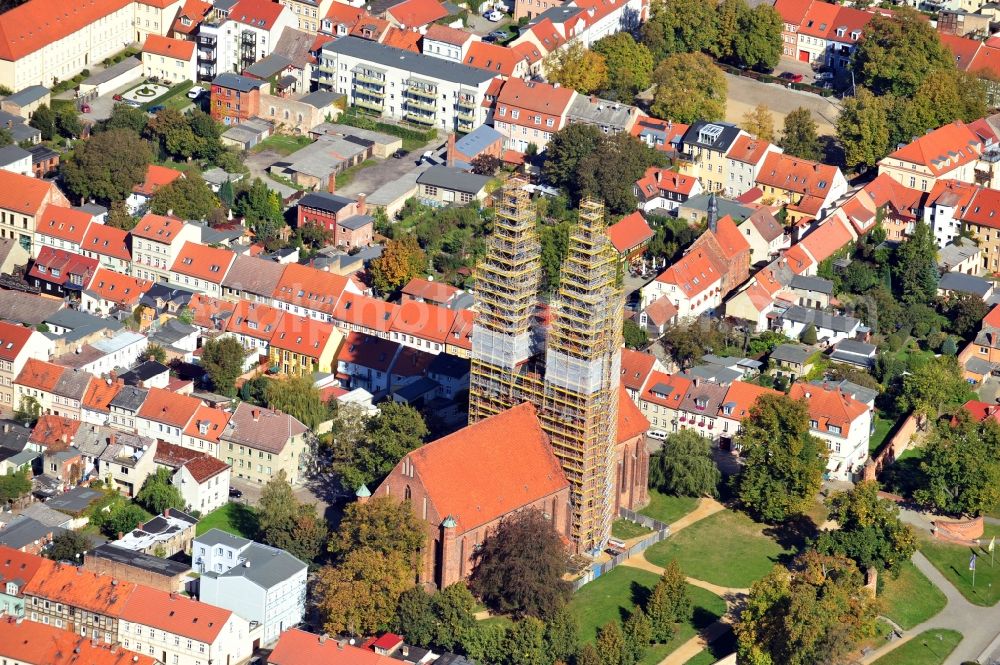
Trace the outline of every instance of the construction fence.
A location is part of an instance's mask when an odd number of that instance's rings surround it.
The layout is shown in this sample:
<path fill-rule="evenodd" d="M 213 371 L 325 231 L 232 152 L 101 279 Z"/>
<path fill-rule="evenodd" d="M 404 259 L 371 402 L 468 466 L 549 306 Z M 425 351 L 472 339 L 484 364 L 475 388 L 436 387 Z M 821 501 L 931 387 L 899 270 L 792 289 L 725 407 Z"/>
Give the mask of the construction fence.
<path fill-rule="evenodd" d="M 653 532 L 632 545 L 626 550 L 612 557 L 611 559 L 592 566 L 573 582 L 572 587 L 574 592 L 586 584 L 609 572 L 631 557 L 637 556 L 649 547 L 666 539 L 671 534 L 669 525 L 644 515 L 624 508 L 619 508 L 619 517 L 653 530 Z"/>

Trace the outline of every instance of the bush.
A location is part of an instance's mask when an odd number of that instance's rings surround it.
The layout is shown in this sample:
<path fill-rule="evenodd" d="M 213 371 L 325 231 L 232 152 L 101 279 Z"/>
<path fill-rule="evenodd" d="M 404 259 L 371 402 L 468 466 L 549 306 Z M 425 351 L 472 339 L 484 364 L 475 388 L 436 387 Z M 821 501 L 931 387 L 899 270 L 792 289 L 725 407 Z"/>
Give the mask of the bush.
<path fill-rule="evenodd" d="M 426 142 L 436 138 L 437 134 L 435 129 L 421 131 L 379 121 L 367 116 L 361 111 L 355 107 L 349 107 L 338 119 L 339 123 L 363 129 L 378 131 L 402 138 Z"/>

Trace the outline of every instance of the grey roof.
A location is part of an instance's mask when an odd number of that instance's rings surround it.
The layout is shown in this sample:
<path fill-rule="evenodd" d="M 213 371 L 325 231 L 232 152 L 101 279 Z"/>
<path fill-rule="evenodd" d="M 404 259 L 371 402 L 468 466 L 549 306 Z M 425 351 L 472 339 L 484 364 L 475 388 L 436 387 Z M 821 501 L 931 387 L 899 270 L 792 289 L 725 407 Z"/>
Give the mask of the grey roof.
<path fill-rule="evenodd" d="M 173 285 L 169 285 L 165 283 L 160 282 L 155 284 L 140 297 L 140 302 L 148 307 L 157 308 L 157 301 L 161 300 L 165 303 L 175 303 L 180 307 L 186 306 L 195 295 L 193 291 Z"/>
<path fill-rule="evenodd" d="M 754 209 L 742 205 L 731 200 L 720 197 L 716 197 L 719 217 L 730 216 L 735 222 L 739 223 L 753 215 Z M 689 198 L 680 206 L 686 209 L 692 209 L 707 213 L 709 198 L 709 194 L 702 194 Z"/>
<path fill-rule="evenodd" d="M 47 506 L 56 510 L 72 515 L 78 514 L 82 512 L 93 503 L 98 500 L 103 496 L 103 492 L 84 486 L 79 486 L 64 493 L 53 497 L 46 502 Z"/>
<path fill-rule="evenodd" d="M 991 283 L 981 278 L 958 272 L 947 272 L 942 275 L 938 284 L 938 288 L 942 290 L 971 294 L 983 298 L 988 294 L 993 287 Z"/>
<path fill-rule="evenodd" d="M 27 105 L 42 99 L 46 96 L 50 94 L 50 90 L 44 86 L 38 85 L 32 85 L 6 97 L 3 101 L 10 102 L 22 106 Z"/>
<path fill-rule="evenodd" d="M 201 227 L 201 244 L 208 245 L 230 243 L 242 237 L 244 230 L 241 225 L 234 223 L 229 223 L 216 226 L 210 226 L 206 224 L 195 224 Z"/>
<path fill-rule="evenodd" d="M 245 69 L 244 72 L 258 78 L 264 79 L 268 79 L 280 73 L 287 67 L 293 64 L 291 60 L 283 55 L 272 53 L 272 54 L 256 62 Z"/>
<path fill-rule="evenodd" d="M 273 46 L 272 53 L 280 55 L 288 59 L 291 63 L 302 69 L 310 55 L 310 50 L 317 36 L 291 27 L 286 27 L 282 32 L 278 42 Z"/>
<path fill-rule="evenodd" d="M 457 168 L 444 166 L 433 166 L 417 177 L 417 183 L 465 193 L 477 194 L 493 179 L 488 176 L 474 174 Z"/>
<path fill-rule="evenodd" d="M 109 543 L 105 543 L 87 553 L 87 557 L 104 559 L 138 568 L 156 575 L 167 577 L 175 577 L 188 573 L 189 567 L 183 563 L 146 554 L 140 551 L 135 551 L 115 546 Z"/>
<path fill-rule="evenodd" d="M 19 469 L 23 466 L 29 464 L 42 455 L 32 450 L 25 449 L 10 456 L 5 461 L 11 466 L 16 469 Z M 4 450 L 9 450 L 8 448 L 4 448 Z"/>
<path fill-rule="evenodd" d="M 0 545 L 19 550 L 24 547 L 46 538 L 50 535 L 55 536 L 65 531 L 65 529 L 49 526 L 31 518 L 22 516 L 10 522 L 7 526 L 0 530 Z"/>
<path fill-rule="evenodd" d="M 201 173 L 203 180 L 210 184 L 220 186 L 227 181 L 236 182 L 243 179 L 243 174 L 237 174 L 229 173 L 218 167 L 214 167 Z"/>
<path fill-rule="evenodd" d="M 692 367 L 688 372 L 692 378 L 698 378 L 710 382 L 718 384 L 728 384 L 743 378 L 743 372 L 719 365 L 708 364 Z"/>
<path fill-rule="evenodd" d="M 149 335 L 148 338 L 151 342 L 155 342 L 165 346 L 172 346 L 177 342 L 193 334 L 197 334 L 197 328 L 191 325 L 187 325 L 176 319 L 170 319 L 157 331 Z"/>
<path fill-rule="evenodd" d="M 74 209 L 90 214 L 95 217 L 97 217 L 108 214 L 109 209 L 100 205 L 92 203 L 84 203 L 79 206 L 75 206 Z M 36 148 L 45 146 L 33 146 L 32 151 Z"/>
<path fill-rule="evenodd" d="M 11 133 L 12 138 L 17 144 L 25 141 L 31 141 L 40 140 L 41 136 L 41 131 L 22 122 L 23 123 L 13 123 L 9 125 L 3 123 Z M 2 118 L 2 112 L 0 112 L 0 118 Z"/>
<path fill-rule="evenodd" d="M 848 316 L 833 315 L 816 309 L 802 307 L 797 305 L 787 309 L 782 315 L 783 319 L 794 322 L 807 324 L 812 323 L 819 329 L 825 329 L 837 332 L 849 332 L 855 329 L 860 323 L 858 319 Z"/>
<path fill-rule="evenodd" d="M 290 437 L 307 432 L 307 427 L 291 415 L 254 406 L 247 402 L 242 402 L 233 413 L 228 424 L 220 438 L 226 441 L 244 445 L 256 450 L 279 454 L 284 448 Z"/>
<path fill-rule="evenodd" d="M 937 263 L 940 269 L 947 272 L 956 266 L 980 253 L 981 249 L 971 239 L 959 237 L 954 244 L 949 244 L 939 250 Z"/>
<path fill-rule="evenodd" d="M 324 52 L 347 55 L 373 64 L 407 71 L 433 79 L 475 86 L 493 79 L 493 73 L 466 65 L 389 46 L 351 36 L 347 36 L 327 44 L 323 48 Z"/>
<path fill-rule="evenodd" d="M 298 101 L 309 105 L 315 108 L 320 109 L 328 107 L 336 101 L 345 95 L 331 91 L 319 90 L 301 97 Z"/>
<path fill-rule="evenodd" d="M 358 139 L 350 140 L 354 137 L 343 138 L 332 136 L 325 136 L 288 156 L 285 161 L 276 162 L 270 169 L 283 167 L 290 172 L 298 172 L 320 178 L 325 178 L 340 168 L 344 163 L 369 149 L 365 141 Z"/>
<path fill-rule="evenodd" d="M 831 359 L 836 361 L 868 368 L 874 365 L 874 360 L 877 346 L 854 340 L 843 340 L 836 344 L 830 355 Z"/>
<path fill-rule="evenodd" d="M 123 327 L 121 323 L 112 319 L 106 319 L 84 311 L 73 309 L 61 309 L 45 319 L 45 323 L 69 329 L 74 334 L 71 338 L 71 333 L 65 333 L 64 337 L 68 339 L 88 335 L 101 330 L 107 330 L 117 331 Z"/>
<path fill-rule="evenodd" d="M 147 389 L 127 385 L 122 387 L 109 404 L 108 406 L 132 412 L 136 412 L 141 407 L 145 400 L 148 393 Z"/>
<path fill-rule="evenodd" d="M 613 101 L 595 98 L 585 95 L 577 95 L 567 111 L 567 119 L 576 122 L 623 130 L 629 125 L 629 121 L 635 114 L 636 108 L 632 106 Z"/>
<path fill-rule="evenodd" d="M 701 357 L 702 361 L 708 364 L 712 364 L 730 368 L 758 369 L 764 364 L 759 361 L 744 357 L 737 357 L 733 356 L 727 357 L 720 357 L 713 354 L 706 354 Z"/>
<path fill-rule="evenodd" d="M 288 580 L 293 576 L 307 569 L 307 564 L 283 550 L 251 541 L 248 547 L 241 551 L 239 557 L 244 565 L 237 565 L 223 573 L 207 572 L 202 574 L 207 577 L 228 578 L 244 578 L 254 583 L 264 589 L 269 589 Z"/>
<path fill-rule="evenodd" d="M 169 372 L 169 368 L 165 365 L 154 360 L 146 360 L 135 367 L 124 373 L 119 377 L 126 385 L 135 386 L 156 376 Z"/>
<path fill-rule="evenodd" d="M 59 153 L 44 145 L 33 145 L 26 149 L 30 153 L 33 164 L 39 162 L 46 161 L 59 156 Z M 78 206 L 73 209 L 81 210 L 86 206 Z M 108 210 L 104 208 L 105 214 Z M 97 207 L 104 207 L 100 206 L 94 206 Z"/>
<path fill-rule="evenodd" d="M 971 356 L 965 363 L 965 368 L 969 371 L 978 374 L 985 375 L 993 371 L 995 364 L 984 360 L 976 356 Z"/>
<path fill-rule="evenodd" d="M 71 517 L 59 511 L 52 509 L 48 504 L 40 502 L 36 502 L 29 505 L 20 511 L 21 515 L 35 520 L 45 525 L 52 527 L 64 527 L 71 521 Z"/>
<path fill-rule="evenodd" d="M 100 72 L 94 74 L 83 81 L 83 85 L 98 85 L 111 80 L 126 72 L 136 68 L 141 68 L 142 64 L 140 58 L 132 56 L 125 59 Z M 140 72 L 136 72 L 138 77 Z"/>
<path fill-rule="evenodd" d="M 325 136 L 352 136 L 369 141 L 375 144 L 383 145 L 396 143 L 402 141 L 399 137 L 367 129 L 357 128 L 352 126 L 334 123 L 321 123 L 311 129 L 309 133 L 314 137 Z"/>
<path fill-rule="evenodd" d="M 95 377 L 91 373 L 77 369 L 63 371 L 52 390 L 52 393 L 61 397 L 68 397 L 79 401 L 82 400 L 91 379 Z"/>
<path fill-rule="evenodd" d="M 877 349 L 875 345 L 855 340 L 847 339 L 837 343 L 835 347 L 838 351 L 842 351 L 853 354 L 859 354 L 868 356 L 872 356 L 876 353 Z"/>
<path fill-rule="evenodd" d="M 770 242 L 784 234 L 784 228 L 771 213 L 767 208 L 760 208 L 751 215 L 747 221 L 751 223 L 765 241 Z"/>
<path fill-rule="evenodd" d="M 494 128 L 487 125 L 480 125 L 476 129 L 457 140 L 454 147 L 455 151 L 470 158 L 474 158 L 488 147 L 498 142 L 503 142 L 504 136 Z"/>
<path fill-rule="evenodd" d="M 17 145 L 12 144 L 0 148 L 0 166 L 6 166 L 27 158 L 31 158 L 31 153 Z"/>
<path fill-rule="evenodd" d="M 248 92 L 259 88 L 268 82 L 228 72 L 219 74 L 212 82 L 212 85 L 216 85 L 227 88 L 237 90 L 241 92 Z"/>
<path fill-rule="evenodd" d="M 727 151 L 740 134 L 740 128 L 730 123 L 723 122 L 698 120 L 692 124 L 682 138 L 682 144 L 686 147 L 692 145 L 723 152 Z M 719 127 L 720 129 L 715 137 L 709 138 L 702 135 L 702 130 L 711 126 Z"/>
<path fill-rule="evenodd" d="M 409 402 L 419 399 L 430 393 L 434 392 L 440 385 L 438 382 L 428 377 L 421 377 L 416 380 L 412 381 L 397 389 L 392 390 L 394 394 L 398 395 L 405 400 Z"/>
<path fill-rule="evenodd" d="M 582 8 L 564 5 L 560 5 L 551 7 L 535 17 L 531 22 L 532 26 L 548 18 L 554 24 L 559 24 L 564 23 L 572 19 L 582 12 Z"/>
<path fill-rule="evenodd" d="M 312 192 L 302 197 L 298 202 L 298 206 L 303 207 L 309 207 L 329 212 L 335 213 L 354 202 L 352 199 L 342 196 L 325 192 Z"/>
<path fill-rule="evenodd" d="M 790 282 L 790 288 L 821 293 L 828 295 L 832 295 L 834 285 L 832 281 L 817 277 L 802 275 L 795 275 Z"/>
<path fill-rule="evenodd" d="M 838 382 L 832 382 L 825 380 L 815 380 L 809 383 L 816 385 L 821 385 L 828 388 L 834 389 L 838 389 L 859 401 L 868 405 L 872 405 L 879 394 L 878 390 L 867 388 L 846 380 Z"/>
<path fill-rule="evenodd" d="M 470 371 L 470 360 L 466 358 L 462 358 L 446 353 L 441 353 L 436 355 L 428 367 L 428 375 L 440 375 L 455 379 L 460 379 L 468 375 Z"/>
<path fill-rule="evenodd" d="M 795 364 L 803 364 L 816 352 L 809 347 L 797 344 L 780 344 L 771 352 L 770 359 L 778 361 L 787 362 Z"/>
<path fill-rule="evenodd" d="M 252 543 L 253 541 L 216 528 L 213 528 L 196 537 L 195 542 L 201 545 L 209 546 L 222 545 L 236 549 L 241 549 Z"/>
<path fill-rule="evenodd" d="M 27 325 L 37 325 L 43 322 L 62 308 L 63 302 L 59 300 L 50 299 L 39 296 L 11 290 L 0 290 L 0 319 Z"/>
<path fill-rule="evenodd" d="M 374 223 L 373 217 L 366 215 L 355 215 L 341 221 L 337 224 L 351 230 L 357 230 Z"/>
<path fill-rule="evenodd" d="M 0 421 L 0 437 L 3 447 L 17 451 L 22 451 L 27 443 L 32 431 L 32 429 L 14 421 L 4 419 Z"/>
<path fill-rule="evenodd" d="M 246 255 L 238 255 L 222 283 L 223 287 L 234 290 L 238 290 L 269 297 L 273 294 L 284 271 L 285 266 L 276 262 Z"/>

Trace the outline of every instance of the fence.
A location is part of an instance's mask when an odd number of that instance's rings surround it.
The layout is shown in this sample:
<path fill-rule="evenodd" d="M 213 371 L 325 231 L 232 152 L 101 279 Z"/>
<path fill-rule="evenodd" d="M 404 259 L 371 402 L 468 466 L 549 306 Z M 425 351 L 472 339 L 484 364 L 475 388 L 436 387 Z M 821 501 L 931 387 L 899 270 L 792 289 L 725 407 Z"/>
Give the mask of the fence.
<path fill-rule="evenodd" d="M 630 547 L 625 551 L 602 563 L 593 565 L 578 578 L 573 583 L 572 587 L 574 592 L 589 582 L 609 572 L 626 560 L 641 553 L 650 546 L 666 539 L 671 534 L 669 525 L 649 517 L 621 507 L 619 514 L 621 518 L 638 524 L 642 526 L 653 530 L 653 533 L 647 536 Z"/>

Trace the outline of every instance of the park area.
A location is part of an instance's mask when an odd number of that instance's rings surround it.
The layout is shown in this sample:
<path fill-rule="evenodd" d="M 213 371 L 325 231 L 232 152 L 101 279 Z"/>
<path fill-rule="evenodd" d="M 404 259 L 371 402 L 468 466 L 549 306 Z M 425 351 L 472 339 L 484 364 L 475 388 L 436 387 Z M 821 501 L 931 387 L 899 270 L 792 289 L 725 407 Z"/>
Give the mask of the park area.
<path fill-rule="evenodd" d="M 908 630 L 931 618 L 943 610 L 947 602 L 944 594 L 921 573 L 911 561 L 906 561 L 900 568 L 898 577 L 894 578 L 889 575 L 884 575 L 881 599 L 883 606 L 882 614 L 903 628 Z"/>
<path fill-rule="evenodd" d="M 987 524 L 979 546 L 972 547 L 949 543 L 935 539 L 928 535 L 922 535 L 920 550 L 945 578 L 956 587 L 969 602 L 981 606 L 994 606 L 1000 599 L 1000 555 L 993 559 L 987 549 L 990 539 L 1000 535 L 1000 526 Z M 970 568 L 970 561 L 973 555 L 977 556 L 975 579 Z"/>
<path fill-rule="evenodd" d="M 122 94 L 122 101 L 132 106 L 138 107 L 166 94 L 170 90 L 166 86 L 150 83 L 144 83 Z"/>
<path fill-rule="evenodd" d="M 197 526 L 196 533 L 200 535 L 214 528 L 245 538 L 252 539 L 257 535 L 257 516 L 253 508 L 241 503 L 230 502 L 202 517 Z"/>
<path fill-rule="evenodd" d="M 874 665 L 941 665 L 962 640 L 962 635 L 956 631 L 950 630 L 929 630 L 918 635 L 899 647 L 875 661 Z"/>

